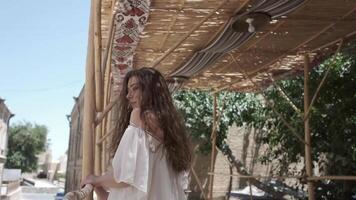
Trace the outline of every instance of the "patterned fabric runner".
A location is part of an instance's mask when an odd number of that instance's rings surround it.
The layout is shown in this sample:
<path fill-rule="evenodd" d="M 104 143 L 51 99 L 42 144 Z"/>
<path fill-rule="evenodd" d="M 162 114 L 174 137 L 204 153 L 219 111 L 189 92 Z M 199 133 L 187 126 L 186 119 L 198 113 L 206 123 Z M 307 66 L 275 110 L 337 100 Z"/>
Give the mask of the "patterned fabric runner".
<path fill-rule="evenodd" d="M 150 0 L 119 0 L 118 9 L 114 17 L 114 22 L 115 26 L 112 53 L 111 59 L 112 59 L 111 63 L 113 79 L 113 95 L 116 96 L 121 91 L 121 87 L 123 79 L 127 72 L 133 69 L 133 56 L 139 40 L 139 35 L 143 30 L 147 21 L 149 14 Z"/>

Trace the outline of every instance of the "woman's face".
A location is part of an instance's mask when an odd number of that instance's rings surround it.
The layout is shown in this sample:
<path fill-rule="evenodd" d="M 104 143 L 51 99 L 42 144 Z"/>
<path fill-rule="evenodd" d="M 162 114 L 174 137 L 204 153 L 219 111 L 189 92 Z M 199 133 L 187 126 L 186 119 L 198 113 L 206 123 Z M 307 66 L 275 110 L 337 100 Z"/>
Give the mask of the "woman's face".
<path fill-rule="evenodd" d="M 141 104 L 141 90 L 139 85 L 139 81 L 137 77 L 136 76 L 132 76 L 134 77 L 129 78 L 128 85 L 127 84 L 127 89 L 128 93 L 127 93 L 126 97 L 128 100 L 132 108 L 139 108 Z"/>

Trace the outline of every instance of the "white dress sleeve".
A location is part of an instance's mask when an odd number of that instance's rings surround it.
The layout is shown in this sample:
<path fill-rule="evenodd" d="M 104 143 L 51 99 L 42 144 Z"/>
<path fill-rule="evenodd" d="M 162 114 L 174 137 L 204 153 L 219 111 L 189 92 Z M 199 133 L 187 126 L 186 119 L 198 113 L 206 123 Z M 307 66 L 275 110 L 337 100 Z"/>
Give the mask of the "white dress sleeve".
<path fill-rule="evenodd" d="M 122 182 L 130 185 L 143 192 L 147 194 L 149 170 L 149 152 L 144 131 L 140 129 L 129 126 L 128 127 L 123 135 L 112 162 L 114 179 L 119 183 Z"/>

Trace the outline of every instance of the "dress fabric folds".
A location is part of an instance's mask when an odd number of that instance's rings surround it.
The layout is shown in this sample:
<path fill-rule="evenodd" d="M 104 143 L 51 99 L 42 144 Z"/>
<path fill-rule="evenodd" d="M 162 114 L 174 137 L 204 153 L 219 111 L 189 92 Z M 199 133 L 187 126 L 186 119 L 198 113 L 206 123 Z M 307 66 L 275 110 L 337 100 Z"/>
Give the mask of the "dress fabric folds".
<path fill-rule="evenodd" d="M 123 135 L 120 143 L 114 156 L 112 163 L 114 179 L 119 183 L 126 183 L 128 186 L 119 187 L 110 189 L 108 200 L 119 200 L 123 199 L 128 200 L 187 200 L 184 191 L 184 186 L 187 182 L 187 176 L 183 173 L 175 173 L 167 162 L 162 144 L 150 134 L 141 128 L 133 124 L 130 124 Z"/>

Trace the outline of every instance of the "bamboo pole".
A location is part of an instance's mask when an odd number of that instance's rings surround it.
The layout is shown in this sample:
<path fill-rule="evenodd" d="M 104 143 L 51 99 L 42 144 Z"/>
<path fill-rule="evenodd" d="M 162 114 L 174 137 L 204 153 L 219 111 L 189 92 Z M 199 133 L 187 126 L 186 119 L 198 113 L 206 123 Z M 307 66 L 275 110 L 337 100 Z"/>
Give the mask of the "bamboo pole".
<path fill-rule="evenodd" d="M 308 177 L 307 180 L 315 181 L 322 180 L 341 180 L 352 181 L 356 181 L 356 176 L 322 176 L 316 177 L 318 176 L 314 176 L 312 177 Z"/>
<path fill-rule="evenodd" d="M 269 76 L 270 80 L 271 78 L 272 83 L 277 89 L 277 90 L 281 95 L 290 105 L 300 116 L 303 116 L 301 111 L 292 101 L 286 94 L 280 86 L 276 83 L 275 82 L 275 81 L 272 76 Z"/>
<path fill-rule="evenodd" d="M 95 0 L 94 7 L 95 12 L 94 25 L 94 50 L 95 72 L 95 100 L 96 112 L 101 112 L 103 109 L 103 88 L 102 65 L 102 60 L 101 62 L 102 56 L 101 27 L 101 0 Z M 101 145 L 95 145 L 91 148 L 94 148 L 94 175 L 101 175 Z M 94 142 L 100 138 L 102 133 L 102 126 L 94 126 L 95 133 Z"/>
<path fill-rule="evenodd" d="M 252 195 L 252 190 L 251 181 L 252 180 L 248 179 L 249 186 L 250 200 L 253 200 Z"/>
<path fill-rule="evenodd" d="M 95 148 L 94 155 L 94 174 L 97 175 L 101 175 L 102 171 L 101 166 L 102 154 L 102 143 L 96 143 L 101 137 L 102 133 L 102 124 L 100 124 L 96 127 L 94 127 L 95 130 L 95 145 L 92 147 Z"/>
<path fill-rule="evenodd" d="M 102 142 L 102 168 L 103 172 L 106 171 L 107 171 L 107 166 L 109 158 L 110 152 L 108 150 L 109 141 L 106 139 L 105 138 Z M 105 120 L 105 131 L 102 136 L 103 137 L 111 127 L 111 126 L 110 122 L 109 124 L 110 116 L 109 114 L 108 116 Z"/>
<path fill-rule="evenodd" d="M 102 122 L 103 119 L 109 112 L 113 107 L 114 105 L 118 103 L 119 97 L 120 96 L 115 96 L 117 97 L 114 97 L 112 101 L 107 105 L 102 113 L 99 113 L 99 114 L 96 119 L 95 121 L 95 125 L 97 125 Z"/>
<path fill-rule="evenodd" d="M 171 48 L 164 52 L 164 54 L 154 61 L 150 66 L 153 68 L 155 67 L 171 53 L 179 46 L 195 31 L 208 19 L 215 14 L 216 14 L 216 10 L 217 11 L 225 5 L 228 1 L 229 0 L 223 0 L 219 5 L 218 7 L 217 7 L 213 10 L 197 24 L 187 33 L 186 33 L 184 37 L 180 39 L 177 43 L 172 46 Z"/>
<path fill-rule="evenodd" d="M 216 135 L 217 119 L 217 114 L 216 116 L 217 110 L 217 94 L 214 94 L 213 115 L 213 126 L 211 135 L 212 147 L 211 156 L 210 167 L 210 171 L 213 172 L 214 172 L 215 156 Z M 213 197 L 213 187 L 214 175 L 210 175 L 209 178 L 209 197 L 207 197 L 211 200 Z"/>
<path fill-rule="evenodd" d="M 263 179 L 261 178 L 270 179 L 300 179 L 307 178 L 304 176 L 270 176 L 254 175 L 245 175 L 235 174 L 219 173 L 211 173 L 211 172 L 207 174 L 212 175 L 212 174 L 216 175 L 225 176 L 230 176 L 237 177 L 243 179 L 253 179 L 251 178 L 258 179 Z"/>
<path fill-rule="evenodd" d="M 308 146 L 310 145 L 310 144 L 303 140 L 298 134 L 296 130 L 284 119 L 283 115 L 278 112 L 275 108 L 274 106 L 267 98 L 263 93 L 262 89 L 259 87 L 258 86 L 248 74 L 241 68 L 239 69 L 241 70 L 243 75 L 246 80 L 248 79 L 257 89 L 263 98 L 266 103 L 273 111 L 282 121 L 285 126 L 291 131 L 293 135 L 297 137 L 299 140 L 299 141 Z M 234 58 L 232 54 L 230 54 L 231 57 L 237 65 L 239 65 L 235 58 Z"/>
<path fill-rule="evenodd" d="M 111 79 L 110 75 L 111 71 L 111 60 L 112 50 L 113 38 L 115 26 L 113 22 L 114 16 L 114 5 L 112 5 L 111 19 L 110 32 L 107 45 L 106 46 L 106 51 L 104 55 L 103 66 L 105 66 L 104 71 L 104 102 L 104 110 L 105 110 L 110 101 L 111 93 Z M 102 128 L 102 133 L 101 137 L 97 141 L 96 139 L 96 144 L 101 143 L 102 156 L 101 157 L 101 167 L 102 171 L 106 171 L 107 165 L 108 156 L 106 155 L 108 154 L 107 149 L 107 141 L 105 140 L 100 141 L 107 133 L 110 129 L 111 123 L 108 123 L 108 118 L 110 118 L 110 115 L 103 117 Z"/>
<path fill-rule="evenodd" d="M 103 94 L 103 87 L 102 72 L 101 57 L 102 59 L 101 53 L 102 55 L 101 28 L 101 0 L 93 0 L 94 2 L 95 17 L 94 20 L 94 42 L 95 60 L 94 58 L 95 64 L 95 96 L 96 102 L 95 100 L 96 110 L 97 112 L 101 112 L 103 108 L 103 98 L 102 100 Z"/>
<path fill-rule="evenodd" d="M 193 175 L 193 176 L 197 182 L 198 186 L 201 191 L 201 193 L 203 197 L 204 200 L 206 199 L 206 197 L 201 181 L 200 182 L 199 178 L 196 173 L 193 167 L 191 167 L 191 171 Z"/>
<path fill-rule="evenodd" d="M 113 128 L 109 130 L 109 132 L 104 134 L 100 139 L 96 141 L 97 146 L 98 145 L 104 142 L 107 137 L 111 135 L 115 132 L 116 128 Z"/>
<path fill-rule="evenodd" d="M 304 110 L 308 110 L 309 104 L 309 87 L 308 83 L 309 79 L 309 57 L 306 53 L 304 56 Z M 308 177 L 313 177 L 312 166 L 311 149 L 311 145 L 305 145 L 305 156 L 306 172 Z M 309 124 L 309 117 L 305 117 L 307 118 L 304 122 L 305 139 L 306 143 L 311 144 L 311 136 Z M 308 188 L 308 198 L 309 200 L 313 200 L 315 199 L 314 188 L 314 183 L 310 181 L 307 182 Z"/>
<path fill-rule="evenodd" d="M 336 43 L 341 42 L 339 41 L 345 40 L 350 37 L 354 36 L 356 33 L 356 31 L 354 31 L 344 36 L 332 41 L 317 47 L 311 50 L 310 52 L 313 52 L 318 51 L 322 49 L 330 46 L 335 44 Z"/>
<path fill-rule="evenodd" d="M 336 25 L 336 22 L 334 22 L 325 27 L 320 31 L 310 37 L 306 40 L 299 44 L 294 48 L 291 50 L 287 51 L 276 58 L 256 69 L 251 72 L 247 73 L 252 76 L 254 75 L 266 67 L 274 63 L 284 57 L 289 53 L 292 53 L 296 51 L 301 47 L 305 45 L 313 40 L 331 28 Z M 219 88 L 213 92 L 218 92 L 230 87 L 231 87 L 236 84 L 241 82 L 241 80 L 236 80 L 238 81 L 234 81 L 231 83 L 225 84 L 216 88 Z M 348 12 L 339 19 L 340 20 L 345 18 L 350 15 L 354 12 L 356 8 L 354 8 Z M 355 34 L 356 34 L 356 32 L 353 32 L 347 35 L 350 37 Z M 323 47 L 323 46 L 317 48 L 312 50 L 313 51 L 315 51 Z M 334 43 L 335 43 L 335 41 L 331 42 Z M 338 39 L 339 40 L 342 38 Z"/>
<path fill-rule="evenodd" d="M 324 176 L 314 176 L 310 177 L 302 176 L 271 176 L 253 175 L 242 175 L 236 174 L 218 173 L 212 173 L 210 172 L 207 174 L 212 175 L 217 175 L 231 177 L 229 176 L 237 177 L 243 179 L 249 179 L 253 178 L 258 179 L 304 179 L 313 181 L 324 180 L 341 180 L 356 181 L 356 176 L 346 176 L 348 175 L 340 176 L 334 176 L 330 175 Z"/>
<path fill-rule="evenodd" d="M 310 38 L 301 44 L 296 48 L 298 48 L 305 45 L 311 41 L 317 38 L 322 34 L 328 30 L 333 27 L 337 24 L 337 20 L 336 22 L 333 22 L 328 25 L 329 26 L 324 27 L 321 31 L 314 35 Z M 356 9 L 356 7 L 353 8 L 348 12 L 344 15 L 342 17 L 338 18 L 338 22 L 339 21 L 345 18 L 353 13 Z"/>
<path fill-rule="evenodd" d="M 93 40 L 94 38 L 94 28 L 93 23 L 94 19 L 94 10 L 95 6 L 94 5 L 95 1 L 92 0 L 91 4 L 90 19 L 89 29 L 88 44 L 87 52 L 86 69 L 86 74 L 84 94 L 84 102 L 83 125 L 82 145 L 83 150 L 82 167 L 82 178 L 83 178 L 90 174 L 93 174 L 94 170 L 93 155 L 94 130 L 92 124 L 94 123 L 95 117 L 95 77 L 94 44 Z M 91 200 L 92 196 L 91 194 L 85 199 Z"/>
<path fill-rule="evenodd" d="M 271 108 L 276 115 L 281 119 L 283 123 L 292 133 L 292 134 L 298 138 L 300 142 L 301 142 L 307 146 L 311 146 L 309 145 L 311 144 L 301 138 L 301 136 L 299 136 L 297 132 L 284 118 L 282 114 L 277 111 L 273 105 L 267 98 L 267 97 L 264 96 L 262 92 L 260 92 L 267 105 Z"/>
<path fill-rule="evenodd" d="M 114 6 L 112 6 L 112 10 L 110 18 L 110 26 L 108 38 L 104 54 L 104 58 L 102 60 L 102 66 L 106 67 L 103 69 L 106 73 L 108 67 L 110 68 L 111 65 L 107 65 L 108 61 L 109 63 L 111 62 L 110 60 L 112 52 L 112 47 L 113 41 L 116 25 L 114 22 L 115 17 L 114 16 L 115 14 L 113 12 Z"/>
<path fill-rule="evenodd" d="M 176 12 L 172 19 L 170 24 L 168 28 L 168 32 L 166 33 L 161 41 L 161 43 L 159 48 L 161 51 L 164 46 L 167 40 L 169 35 L 173 28 L 176 23 L 176 21 L 178 17 L 180 11 L 182 11 L 182 7 L 183 5 L 180 5 L 179 8 L 180 9 L 174 12 Z M 183 3 L 184 4 L 184 0 Z"/>
<path fill-rule="evenodd" d="M 310 104 L 306 112 L 305 111 L 304 121 L 309 117 L 310 113 L 310 111 L 315 102 L 316 98 L 317 98 L 322 86 L 323 86 L 324 83 L 331 69 L 331 65 L 330 65 L 325 73 L 323 77 L 316 90 L 316 91 L 313 96 Z M 344 39 L 343 41 L 342 39 L 335 53 L 336 54 L 338 54 L 340 51 L 343 44 Z"/>

